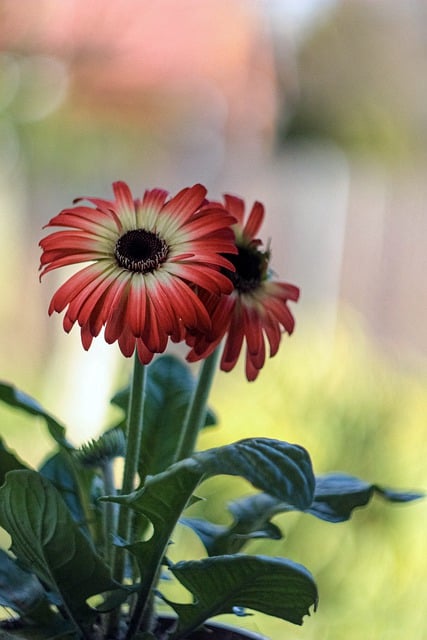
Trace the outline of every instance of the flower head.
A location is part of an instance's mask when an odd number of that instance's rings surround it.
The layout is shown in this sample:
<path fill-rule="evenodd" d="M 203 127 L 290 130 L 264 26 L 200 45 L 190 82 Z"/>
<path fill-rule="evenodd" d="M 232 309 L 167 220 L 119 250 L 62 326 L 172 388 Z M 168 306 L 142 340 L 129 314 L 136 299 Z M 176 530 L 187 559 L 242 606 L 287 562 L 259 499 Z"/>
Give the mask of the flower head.
<path fill-rule="evenodd" d="M 247 220 L 244 224 L 244 201 L 232 195 L 224 195 L 225 209 L 238 221 L 233 225 L 237 254 L 227 256 L 235 267 L 234 271 L 221 270 L 229 276 L 233 286 L 232 294 L 225 295 L 202 291 L 200 297 L 207 309 L 212 321 L 211 329 L 206 332 L 198 330 L 189 332 L 186 339 L 191 348 L 187 358 L 191 362 L 209 356 L 226 335 L 225 343 L 220 366 L 223 371 L 230 371 L 235 366 L 245 340 L 246 344 L 246 377 L 251 381 L 255 379 L 266 361 L 265 337 L 270 345 L 270 358 L 277 353 L 283 331 L 291 334 L 294 328 L 294 319 L 287 305 L 289 301 L 297 301 L 299 297 L 299 289 L 294 285 L 273 281 L 269 270 L 270 250 L 262 250 L 262 243 L 256 236 L 264 219 L 264 205 L 255 201 Z"/>
<path fill-rule="evenodd" d="M 183 340 L 187 329 L 210 331 L 211 324 L 208 312 L 194 291 L 194 285 L 215 294 L 229 293 L 232 289 L 231 281 L 222 270 L 234 269 L 225 256 L 235 251 L 233 233 L 229 227 L 235 220 L 220 207 L 211 205 L 205 200 L 206 190 L 201 184 L 186 188 L 169 200 L 167 191 L 159 189 L 147 190 L 141 199 L 134 199 L 128 186 L 122 181 L 113 184 L 115 200 L 111 201 L 95 198 L 86 198 L 94 206 L 83 206 L 78 198 L 74 207 L 62 211 L 45 226 L 67 228 L 51 233 L 41 241 L 41 276 L 58 267 L 85 262 L 91 263 L 72 275 L 54 294 L 49 307 L 49 313 L 66 311 L 63 322 L 64 330 L 68 333 L 76 322 L 80 325 L 82 344 L 86 350 L 103 327 L 105 339 L 109 344 L 117 341 L 123 354 L 128 357 L 137 349 L 141 362 L 148 363 L 155 353 L 164 352 L 169 336 L 175 341 Z"/>

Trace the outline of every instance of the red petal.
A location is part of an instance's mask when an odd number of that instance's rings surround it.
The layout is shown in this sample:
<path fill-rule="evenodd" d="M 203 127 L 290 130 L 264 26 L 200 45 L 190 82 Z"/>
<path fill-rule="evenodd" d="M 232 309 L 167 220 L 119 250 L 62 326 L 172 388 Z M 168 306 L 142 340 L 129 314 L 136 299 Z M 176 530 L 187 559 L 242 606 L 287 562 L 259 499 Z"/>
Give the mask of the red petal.
<path fill-rule="evenodd" d="M 83 346 L 86 351 L 90 348 L 93 338 L 93 336 L 88 325 L 84 325 L 81 329 L 81 341 Z"/>
<path fill-rule="evenodd" d="M 261 325 L 257 314 L 252 308 L 244 308 L 243 313 L 243 322 L 248 351 L 253 355 L 258 353 L 261 347 L 261 343 L 263 340 Z"/>
<path fill-rule="evenodd" d="M 119 347 L 121 351 L 125 357 L 131 357 L 135 350 L 136 343 L 136 339 L 128 330 L 124 330 L 120 336 L 118 337 L 118 341 Z"/>
<path fill-rule="evenodd" d="M 250 382 L 254 381 L 257 377 L 260 369 L 255 366 L 254 365 L 249 356 L 246 359 L 245 368 L 245 372 L 247 380 Z"/>
<path fill-rule="evenodd" d="M 233 217 L 236 218 L 238 224 L 241 225 L 243 224 L 244 216 L 244 211 L 245 207 L 244 202 L 241 198 L 228 194 L 224 194 L 225 206 L 226 208 Z"/>
<path fill-rule="evenodd" d="M 41 257 L 41 264 L 48 262 L 47 254 L 50 252 L 56 252 L 65 254 L 73 252 L 79 253 L 91 251 L 95 254 L 106 254 L 105 248 L 105 244 L 101 238 L 88 232 L 61 231 L 60 231 L 51 234 L 39 243 L 44 252 Z"/>
<path fill-rule="evenodd" d="M 221 369 L 224 371 L 230 371 L 235 365 L 239 357 L 243 342 L 244 336 L 242 313 L 240 304 L 235 306 L 235 309 L 232 318 L 229 330 L 221 361 Z"/>
<path fill-rule="evenodd" d="M 268 313 L 264 321 L 264 328 L 270 347 L 270 358 L 277 354 L 280 345 L 282 334 L 280 330 L 280 327 L 276 319 L 269 314 Z"/>
<path fill-rule="evenodd" d="M 150 295 L 147 296 L 147 319 L 144 333 L 142 337 L 144 342 L 149 350 L 153 352 L 160 353 L 164 351 L 167 345 L 168 337 L 167 333 L 162 325 L 160 314 L 156 313 L 155 306 Z"/>
<path fill-rule="evenodd" d="M 171 282 L 171 286 L 168 290 L 172 306 L 176 309 L 176 312 L 181 319 L 186 327 L 196 328 L 202 332 L 206 332 L 210 330 L 211 324 L 207 310 L 199 298 L 190 287 L 178 278 L 174 278 Z"/>
<path fill-rule="evenodd" d="M 89 253 L 73 254 L 63 257 L 50 257 L 48 261 L 53 261 L 41 271 L 39 278 L 41 279 L 46 273 L 61 267 L 95 260 L 97 256 L 94 256 L 93 252 Z"/>
<path fill-rule="evenodd" d="M 291 300 L 297 302 L 299 298 L 300 294 L 300 289 L 297 287 L 291 284 L 279 282 L 269 284 L 274 284 L 274 288 L 278 288 L 280 291 L 280 296 L 286 299 Z"/>
<path fill-rule="evenodd" d="M 94 281 L 95 281 L 102 276 L 102 274 L 96 265 L 90 265 L 79 271 L 69 278 L 56 292 L 52 297 L 48 311 L 50 316 L 53 312 L 53 311 L 60 312 L 83 290 Z"/>
<path fill-rule="evenodd" d="M 202 268 L 195 265 L 181 263 L 178 265 L 170 265 L 168 271 L 190 282 L 191 284 L 200 286 L 209 291 L 219 295 L 222 293 L 231 293 L 233 286 L 229 278 L 218 271 L 206 267 Z"/>
<path fill-rule="evenodd" d="M 132 211 L 135 209 L 134 200 L 131 191 L 129 187 L 125 182 L 121 181 L 117 181 L 113 183 L 113 189 L 118 205 L 128 209 Z"/>
<path fill-rule="evenodd" d="M 127 307 L 127 287 L 128 283 L 125 281 L 124 283 L 120 283 L 120 286 L 116 289 L 115 294 L 109 305 L 108 316 L 105 322 L 105 330 L 104 334 L 106 342 L 110 344 L 117 340 L 126 327 L 125 323 Z"/>
<path fill-rule="evenodd" d="M 162 214 L 166 213 L 171 215 L 174 218 L 179 219 L 182 223 L 198 209 L 203 203 L 207 190 L 201 184 L 197 184 L 192 187 L 183 189 L 167 203 L 162 210 Z"/>
<path fill-rule="evenodd" d="M 149 350 L 141 339 L 137 339 L 136 342 L 136 346 L 138 354 L 139 359 L 142 364 L 149 364 L 153 358 L 154 354 Z"/>
<path fill-rule="evenodd" d="M 93 333 L 94 336 L 98 334 L 102 326 L 102 322 L 99 326 L 99 316 L 101 315 L 103 304 L 104 306 L 107 291 L 111 288 L 114 282 L 114 276 L 110 271 L 103 279 L 99 278 L 98 284 L 88 296 L 81 306 L 78 316 L 79 324 L 82 326 L 89 322 L 93 326 L 99 327 L 97 331 L 97 333 Z"/>
<path fill-rule="evenodd" d="M 122 224 L 122 227 L 128 229 L 134 227 L 136 223 L 136 216 L 135 203 L 131 192 L 128 186 L 125 182 L 119 181 L 112 184 L 117 203 L 116 207 L 117 209 L 117 214 Z"/>
<path fill-rule="evenodd" d="M 159 213 L 163 206 L 168 195 L 168 191 L 161 189 L 154 189 L 150 190 L 146 190 L 143 197 L 140 207 L 143 209 L 149 209 L 153 212 Z"/>
<path fill-rule="evenodd" d="M 65 209 L 51 219 L 45 228 L 55 226 L 64 227 L 68 227 L 96 232 L 100 231 L 117 232 L 117 216 L 110 211 L 108 213 L 88 207 L 76 207 L 71 209 Z"/>
<path fill-rule="evenodd" d="M 144 277 L 139 274 L 134 274 L 131 279 L 130 283 L 127 307 L 127 323 L 131 332 L 135 337 L 142 336 L 146 322 L 147 294 Z"/>
<path fill-rule="evenodd" d="M 279 321 L 289 334 L 292 334 L 295 325 L 295 321 L 285 302 L 282 301 L 275 298 L 270 299 L 266 300 L 264 307 Z"/>
<path fill-rule="evenodd" d="M 164 329 L 172 338 L 176 342 L 183 340 L 185 333 L 185 329 L 177 314 L 176 309 L 174 309 L 168 296 L 167 286 L 163 284 L 160 280 L 157 280 L 155 288 L 152 293 L 151 297 L 157 309 L 157 313 L 161 314 L 164 325 Z"/>
<path fill-rule="evenodd" d="M 260 202 L 256 201 L 253 206 L 247 221 L 244 227 L 244 235 L 250 239 L 254 239 L 260 228 L 262 224 L 264 217 L 264 206 Z"/>

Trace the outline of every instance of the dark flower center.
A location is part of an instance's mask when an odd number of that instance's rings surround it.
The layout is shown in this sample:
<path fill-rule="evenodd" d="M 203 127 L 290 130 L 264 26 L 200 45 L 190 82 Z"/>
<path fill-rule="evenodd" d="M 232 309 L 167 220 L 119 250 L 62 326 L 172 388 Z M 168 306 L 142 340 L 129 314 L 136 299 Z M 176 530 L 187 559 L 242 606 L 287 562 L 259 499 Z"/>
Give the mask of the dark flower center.
<path fill-rule="evenodd" d="M 152 272 L 156 269 L 167 259 L 168 253 L 168 246 L 164 240 L 155 233 L 141 229 L 135 229 L 127 232 L 117 240 L 114 253 L 119 266 L 130 271 L 142 273 Z"/>
<path fill-rule="evenodd" d="M 236 290 L 241 293 L 247 293 L 257 288 L 261 282 L 264 276 L 266 255 L 255 249 L 246 247 L 238 247 L 238 255 L 227 254 L 227 259 L 235 266 L 236 272 L 226 271 L 226 275 L 230 278 Z"/>

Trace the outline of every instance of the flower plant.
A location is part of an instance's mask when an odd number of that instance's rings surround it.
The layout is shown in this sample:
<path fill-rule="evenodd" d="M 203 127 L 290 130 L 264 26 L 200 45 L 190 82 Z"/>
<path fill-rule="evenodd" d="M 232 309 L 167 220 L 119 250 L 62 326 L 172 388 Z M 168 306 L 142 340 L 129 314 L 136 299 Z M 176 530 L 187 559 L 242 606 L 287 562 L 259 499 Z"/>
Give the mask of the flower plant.
<path fill-rule="evenodd" d="M 134 357 L 130 384 L 111 399 L 122 411 L 122 418 L 99 437 L 75 448 L 68 439 L 64 425 L 32 398 L 8 383 L 0 384 L 0 399 L 7 404 L 44 420 L 55 449 L 37 471 L 26 464 L 0 439 L 0 525 L 11 535 L 11 549 L 0 551 L 0 604 L 15 613 L 13 619 L 2 622 L 1 638 L 154 640 L 190 638 L 209 619 L 224 613 L 243 615 L 255 609 L 298 625 L 318 602 L 317 586 L 309 570 L 288 558 L 245 554 L 245 545 L 254 538 L 280 539 L 282 534 L 272 517 L 283 512 L 300 511 L 333 523 L 348 520 L 353 510 L 367 504 L 375 492 L 390 501 L 412 501 L 421 494 L 390 490 L 339 472 L 315 477 L 309 453 L 299 445 L 264 437 L 245 439 L 225 446 L 199 451 L 196 447 L 199 431 L 216 420 L 207 400 L 217 366 L 224 371 L 232 370 L 244 348 L 247 381 L 255 381 L 265 362 L 267 345 L 271 357 L 277 353 L 284 333 L 293 334 L 294 320 L 288 303 L 298 301 L 298 287 L 275 280 L 270 268 L 270 251 L 257 236 L 264 218 L 264 206 L 257 201 L 245 218 L 245 201 L 228 193 L 221 202 L 209 200 L 203 185 L 184 189 L 172 198 L 162 189 L 147 190 L 141 199 L 135 198 L 124 181 L 113 184 L 114 199 L 87 198 L 60 212 L 48 222 L 49 234 L 41 240 L 41 276 L 63 266 L 87 263 L 64 282 L 50 300 L 49 313 L 65 311 L 62 325 L 68 333 L 77 322 L 85 350 L 102 331 L 107 343 L 117 343 L 124 357 Z M 230 503 L 231 525 L 221 525 L 191 516 L 191 505 L 198 500 L 198 486 L 210 477 L 224 474 L 246 478 L 255 491 Z M 172 563 L 168 553 L 178 521 L 193 531 L 204 544 L 205 558 Z M 190 595 L 190 602 L 173 602 L 163 588 L 167 578 L 183 585 Z M 197 377 L 181 358 L 164 353 L 170 341 L 183 344 L 189 364 L 199 361 Z M 166 608 L 173 613 L 173 622 L 162 626 L 160 612 Z M 116 458 L 124 458 L 123 475 L 117 473 Z"/>

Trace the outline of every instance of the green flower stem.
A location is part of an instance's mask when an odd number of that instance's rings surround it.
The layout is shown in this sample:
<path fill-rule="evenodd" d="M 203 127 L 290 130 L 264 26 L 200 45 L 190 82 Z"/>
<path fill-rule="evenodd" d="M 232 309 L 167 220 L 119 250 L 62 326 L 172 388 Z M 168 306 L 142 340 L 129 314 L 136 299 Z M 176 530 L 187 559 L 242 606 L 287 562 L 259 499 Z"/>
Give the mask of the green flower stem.
<path fill-rule="evenodd" d="M 126 437 L 126 451 L 121 494 L 125 495 L 131 492 L 134 488 L 134 484 L 139 461 L 141 440 L 143 424 L 143 411 L 145 395 L 146 368 L 140 362 L 137 354 L 135 352 L 133 374 L 131 384 L 127 416 Z M 120 506 L 118 518 L 117 531 L 117 536 L 122 539 L 128 542 L 130 538 L 132 519 L 132 512 L 126 507 Z M 113 576 L 118 582 L 122 582 L 124 571 L 124 553 L 114 553 Z"/>
<path fill-rule="evenodd" d="M 220 353 L 220 349 L 218 346 L 215 351 L 202 362 L 197 383 L 193 395 L 189 404 L 177 447 L 174 461 L 176 462 L 191 455 L 194 451 L 198 435 L 205 422 L 207 409 L 207 403 L 214 376 L 215 374 Z"/>
<path fill-rule="evenodd" d="M 105 502 L 103 506 L 104 512 L 104 552 L 106 561 L 110 562 L 112 555 L 111 535 L 116 529 L 116 525 L 117 505 L 111 502 Z M 111 460 L 106 460 L 101 468 L 104 482 L 104 493 L 107 495 L 112 496 L 116 494 L 113 470 L 113 465 Z"/>

